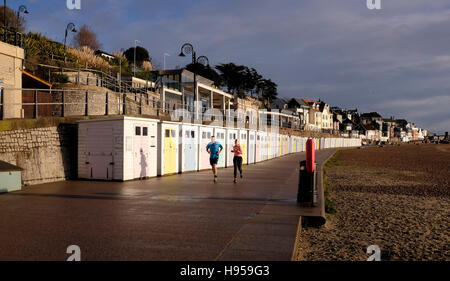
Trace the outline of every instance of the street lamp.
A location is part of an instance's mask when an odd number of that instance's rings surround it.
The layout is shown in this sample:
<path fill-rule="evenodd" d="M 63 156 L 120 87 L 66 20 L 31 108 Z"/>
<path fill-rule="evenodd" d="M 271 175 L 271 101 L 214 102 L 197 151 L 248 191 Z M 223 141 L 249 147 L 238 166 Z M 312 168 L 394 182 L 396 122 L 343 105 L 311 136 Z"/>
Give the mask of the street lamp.
<path fill-rule="evenodd" d="M 22 6 L 19 6 L 17 13 L 17 14 L 16 30 L 17 32 L 19 28 L 20 14 L 20 13 L 29 14 L 29 13 L 26 6 L 24 5 L 20 5 Z"/>
<path fill-rule="evenodd" d="M 166 70 L 166 56 L 170 56 L 170 54 L 166 53 L 164 53 L 164 60 L 163 58 L 164 62 L 164 66 L 163 70 Z"/>
<path fill-rule="evenodd" d="M 121 86 L 122 86 L 121 84 L 122 80 L 121 82 L 122 72 L 122 58 L 124 51 L 124 50 L 122 47 L 120 50 L 120 55 L 119 62 L 120 60 L 119 73 L 119 91 L 121 94 Z"/>
<path fill-rule="evenodd" d="M 73 23 L 69 23 L 66 28 L 65 32 L 64 47 L 64 60 L 66 57 L 66 42 L 69 30 L 70 31 L 75 33 L 76 31 L 77 33 L 77 31 L 74 24 Z"/>
<path fill-rule="evenodd" d="M 198 63 L 209 66 L 209 59 L 205 56 L 200 56 L 197 60 L 196 53 L 194 50 L 193 45 L 189 43 L 186 43 L 182 45 L 180 54 L 179 55 L 180 57 L 184 57 L 191 54 L 192 56 L 193 71 L 194 77 L 194 101 L 197 103 L 199 99 L 198 98 L 197 88 L 196 73 L 196 64 Z M 197 119 L 198 115 L 198 109 L 196 109 L 195 112 L 195 119 Z"/>
<path fill-rule="evenodd" d="M 6 0 L 4 0 L 3 11 L 4 27 L 4 42 L 8 41 L 7 40 L 7 31 L 6 27 L 7 25 L 6 10 Z"/>
<path fill-rule="evenodd" d="M 133 74 L 134 78 L 136 75 L 136 51 L 138 41 L 139 43 L 143 43 L 141 41 L 137 40 L 135 40 L 134 56 L 134 61 Z"/>

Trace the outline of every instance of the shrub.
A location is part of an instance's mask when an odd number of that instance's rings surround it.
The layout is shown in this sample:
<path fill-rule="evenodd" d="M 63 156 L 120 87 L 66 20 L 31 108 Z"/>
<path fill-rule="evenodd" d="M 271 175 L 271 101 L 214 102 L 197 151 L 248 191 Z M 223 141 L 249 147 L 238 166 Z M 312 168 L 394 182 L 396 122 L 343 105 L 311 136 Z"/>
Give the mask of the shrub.
<path fill-rule="evenodd" d="M 95 68 L 103 71 L 108 69 L 111 67 L 109 63 L 101 57 L 97 56 L 93 50 L 86 46 L 84 46 L 79 49 L 69 48 L 67 49 L 69 54 L 70 53 L 78 59 L 79 64 L 87 68 Z"/>
<path fill-rule="evenodd" d="M 39 33 L 34 33 L 30 32 L 24 35 L 24 47 L 27 58 L 35 58 L 44 57 L 48 58 L 55 57 L 59 59 L 64 59 L 64 45 L 60 43 L 51 40 Z M 75 61 L 76 58 L 71 54 L 67 53 L 65 58 L 69 61 Z"/>
<path fill-rule="evenodd" d="M 55 83 L 61 83 L 61 84 L 65 83 L 69 83 L 69 77 L 67 75 L 63 74 L 53 74 L 51 78 L 52 78 L 52 82 Z"/>

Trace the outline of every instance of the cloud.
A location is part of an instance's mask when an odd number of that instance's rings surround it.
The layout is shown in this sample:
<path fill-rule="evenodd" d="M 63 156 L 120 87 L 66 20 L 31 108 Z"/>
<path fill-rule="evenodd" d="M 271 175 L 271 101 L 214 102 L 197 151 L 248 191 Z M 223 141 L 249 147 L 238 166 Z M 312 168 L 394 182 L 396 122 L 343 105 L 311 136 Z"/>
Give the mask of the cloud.
<path fill-rule="evenodd" d="M 84 0 L 81 11 L 68 11 L 63 0 L 30 2 L 36 12 L 29 15 L 29 27 L 48 34 L 61 42 L 65 24 L 70 20 L 80 25 L 85 23 L 93 27 L 107 51 L 130 47 L 135 39 L 139 39 L 157 62 L 162 62 L 163 54 L 167 52 L 173 55 L 166 60 L 170 67 L 187 64 L 189 60 L 176 57 L 183 42 L 192 42 L 199 55 L 207 55 L 213 64 L 232 61 L 254 67 L 265 76 L 277 82 L 281 96 L 320 98 L 334 105 L 355 108 L 365 111 L 378 110 L 383 113 L 417 119 L 412 121 L 440 132 L 448 130 L 450 125 L 442 120 L 448 120 L 448 114 L 441 112 L 441 108 L 450 107 L 449 100 L 441 97 L 450 95 L 450 5 L 449 0 L 394 0 L 384 1 L 382 10 L 367 10 L 364 0 L 283 0 L 279 1 L 265 0 L 219 0 L 153 1 Z M 417 114 L 418 108 L 411 100 L 419 101 L 437 99 L 440 114 L 434 114 L 434 107 L 425 107 L 430 113 Z"/>

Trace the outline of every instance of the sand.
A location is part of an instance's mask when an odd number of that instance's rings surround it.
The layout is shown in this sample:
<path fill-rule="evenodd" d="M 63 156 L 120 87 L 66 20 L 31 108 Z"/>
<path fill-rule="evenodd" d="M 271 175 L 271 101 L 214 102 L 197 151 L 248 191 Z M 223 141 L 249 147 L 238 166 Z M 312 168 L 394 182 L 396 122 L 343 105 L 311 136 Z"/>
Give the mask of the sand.
<path fill-rule="evenodd" d="M 450 261 L 450 150 L 442 145 L 404 145 L 393 147 L 389 146 L 347 150 L 340 152 L 326 170 L 326 180 L 332 187 L 331 199 L 336 203 L 337 214 L 327 216 L 327 224 L 320 228 L 304 227 L 299 244 L 299 260 L 326 261 L 333 260 L 356 261 L 365 261 L 370 256 L 366 252 L 369 245 L 378 245 L 382 252 L 381 259 L 408 261 L 412 260 L 429 261 Z"/>

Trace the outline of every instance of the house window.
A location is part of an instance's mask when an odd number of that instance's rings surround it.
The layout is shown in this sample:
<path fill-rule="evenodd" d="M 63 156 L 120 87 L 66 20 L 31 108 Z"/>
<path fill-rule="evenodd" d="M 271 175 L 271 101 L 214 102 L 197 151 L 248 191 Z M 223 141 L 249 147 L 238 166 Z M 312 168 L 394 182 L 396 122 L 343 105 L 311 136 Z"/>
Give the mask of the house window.
<path fill-rule="evenodd" d="M 136 126 L 135 129 L 135 134 L 136 136 L 140 136 L 141 134 L 141 127 Z"/>
<path fill-rule="evenodd" d="M 188 138 L 190 137 L 190 131 L 186 130 L 188 131 L 185 131 L 185 137 Z"/>
<path fill-rule="evenodd" d="M 165 131 L 165 137 L 168 138 L 170 137 L 170 131 L 171 130 L 167 129 Z"/>
<path fill-rule="evenodd" d="M 195 131 L 191 131 L 191 137 L 194 138 L 195 138 Z"/>
<path fill-rule="evenodd" d="M 171 130 L 171 137 L 174 138 L 175 138 L 176 134 L 175 135 L 175 130 Z"/>
<path fill-rule="evenodd" d="M 143 127 L 143 136 L 148 136 L 148 127 Z"/>

